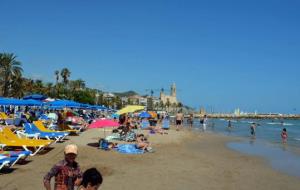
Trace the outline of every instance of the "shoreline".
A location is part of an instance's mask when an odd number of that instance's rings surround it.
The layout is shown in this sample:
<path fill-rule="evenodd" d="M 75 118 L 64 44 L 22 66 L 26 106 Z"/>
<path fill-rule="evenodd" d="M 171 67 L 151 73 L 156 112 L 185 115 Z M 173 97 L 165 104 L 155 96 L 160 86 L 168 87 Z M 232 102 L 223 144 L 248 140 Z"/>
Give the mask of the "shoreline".
<path fill-rule="evenodd" d="M 149 140 L 152 142 L 155 152 L 141 155 L 124 155 L 114 151 L 102 151 L 92 146 L 103 134 L 103 130 L 89 130 L 83 133 L 80 136 L 70 137 L 67 142 L 55 144 L 53 149 L 44 155 L 38 155 L 30 158 L 31 162 L 24 165 L 15 165 L 15 170 L 10 173 L 4 174 L 0 173 L 0 189 L 10 190 L 15 189 L 29 190 L 30 189 L 43 189 L 42 178 L 52 165 L 63 158 L 63 149 L 66 144 L 75 143 L 79 146 L 79 154 L 77 160 L 81 166 L 82 170 L 92 167 L 98 168 L 104 176 L 104 182 L 100 189 L 108 189 L 112 190 L 123 189 L 181 189 L 250 189 L 297 189 L 300 185 L 299 178 L 287 175 L 271 168 L 265 159 L 257 156 L 246 155 L 231 149 L 225 145 L 229 142 L 239 141 L 239 138 L 224 136 L 219 134 L 207 133 L 195 133 L 187 129 L 177 132 L 172 126 L 167 135 L 149 135 Z"/>

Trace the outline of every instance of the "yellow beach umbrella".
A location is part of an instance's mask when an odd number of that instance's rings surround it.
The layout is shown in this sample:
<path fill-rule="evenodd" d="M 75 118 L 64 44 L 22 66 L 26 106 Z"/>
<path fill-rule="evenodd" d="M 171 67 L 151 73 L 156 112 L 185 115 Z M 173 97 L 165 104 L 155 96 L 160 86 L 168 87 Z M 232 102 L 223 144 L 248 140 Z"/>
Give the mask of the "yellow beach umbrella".
<path fill-rule="evenodd" d="M 131 105 L 127 106 L 126 107 L 122 109 L 117 112 L 115 113 L 119 115 L 126 113 L 130 113 L 135 112 L 141 110 L 145 109 L 144 108 L 144 106 L 140 106 Z"/>

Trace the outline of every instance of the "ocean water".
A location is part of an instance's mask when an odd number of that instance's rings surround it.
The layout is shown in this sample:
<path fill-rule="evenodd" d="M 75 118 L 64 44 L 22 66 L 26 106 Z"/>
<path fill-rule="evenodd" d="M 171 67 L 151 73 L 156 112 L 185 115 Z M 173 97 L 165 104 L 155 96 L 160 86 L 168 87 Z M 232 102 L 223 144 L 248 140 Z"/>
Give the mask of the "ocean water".
<path fill-rule="evenodd" d="M 245 119 L 235 120 L 231 120 L 232 129 L 228 129 L 228 120 L 222 119 L 209 119 L 207 130 L 205 131 L 230 136 L 240 137 L 242 140 L 239 142 L 231 142 L 227 144 L 227 147 L 245 154 L 253 155 L 262 157 L 266 159 L 274 169 L 285 173 L 289 175 L 300 177 L 300 120 L 251 120 Z M 196 132 L 203 132 L 199 119 L 194 119 L 193 129 Z M 283 128 L 287 128 L 288 140 L 286 144 L 282 144 L 281 133 Z M 250 130 L 250 126 L 254 121 L 257 125 L 255 138 L 251 137 Z M 185 127 L 189 126 L 185 121 Z"/>
<path fill-rule="evenodd" d="M 288 146 L 300 147 L 300 120 L 249 120 L 245 119 L 237 120 L 231 120 L 232 129 L 228 129 L 228 120 L 222 119 L 209 119 L 208 124 L 207 131 L 224 134 L 224 135 L 241 137 L 250 138 L 250 125 L 254 122 L 258 124 L 256 131 L 256 141 L 263 141 L 274 144 L 282 144 L 281 133 L 282 129 L 285 128 L 287 129 L 288 137 Z M 199 119 L 194 119 L 194 130 L 202 130 Z M 187 124 L 185 121 L 185 127 Z"/>

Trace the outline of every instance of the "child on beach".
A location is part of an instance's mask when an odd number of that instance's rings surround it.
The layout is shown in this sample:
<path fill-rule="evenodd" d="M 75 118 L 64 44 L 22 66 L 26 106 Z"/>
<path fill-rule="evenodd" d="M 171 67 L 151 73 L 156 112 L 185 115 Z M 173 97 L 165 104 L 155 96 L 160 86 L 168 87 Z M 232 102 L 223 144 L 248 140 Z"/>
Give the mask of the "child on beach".
<path fill-rule="evenodd" d="M 87 169 L 83 174 L 81 185 L 82 186 L 79 186 L 78 190 L 95 190 L 99 189 L 100 185 L 102 184 L 103 180 L 101 173 L 95 168 L 89 168 L 91 169 Z"/>
<path fill-rule="evenodd" d="M 287 142 L 287 138 L 288 138 L 286 127 L 285 129 L 284 127 L 281 133 L 282 142 L 285 143 Z"/>

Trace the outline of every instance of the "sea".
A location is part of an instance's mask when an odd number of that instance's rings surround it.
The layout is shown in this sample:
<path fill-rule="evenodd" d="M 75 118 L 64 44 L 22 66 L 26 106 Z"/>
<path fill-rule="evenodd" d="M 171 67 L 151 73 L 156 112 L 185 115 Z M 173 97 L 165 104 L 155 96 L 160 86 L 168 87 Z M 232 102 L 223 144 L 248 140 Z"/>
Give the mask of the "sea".
<path fill-rule="evenodd" d="M 284 119 L 259 119 L 246 119 L 230 120 L 232 128 L 228 128 L 228 119 L 208 119 L 208 126 L 204 132 L 221 134 L 227 136 L 240 137 L 241 141 L 235 141 L 227 143 L 227 147 L 231 149 L 245 154 L 259 156 L 265 158 L 274 169 L 296 177 L 300 177 L 300 120 Z M 204 131 L 199 119 L 195 119 L 193 123 L 193 130 L 200 133 Z M 286 128 L 288 135 L 287 143 L 282 143 L 281 132 L 283 128 Z M 250 135 L 250 126 L 253 123 L 257 123 L 255 139 Z M 187 121 L 184 127 L 188 127 Z"/>

